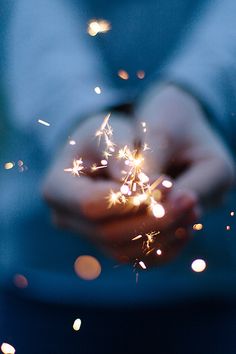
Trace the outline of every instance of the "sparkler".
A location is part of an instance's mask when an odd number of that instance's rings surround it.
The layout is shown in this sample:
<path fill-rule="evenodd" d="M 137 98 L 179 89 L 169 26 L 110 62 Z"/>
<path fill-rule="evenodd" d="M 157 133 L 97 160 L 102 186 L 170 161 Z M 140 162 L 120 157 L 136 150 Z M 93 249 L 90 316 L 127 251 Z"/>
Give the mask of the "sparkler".
<path fill-rule="evenodd" d="M 90 36 L 95 36 L 99 33 L 104 33 L 108 32 L 111 28 L 111 26 L 110 22 L 107 21 L 102 19 L 98 20 L 94 19 L 89 21 L 87 31 Z"/>
<path fill-rule="evenodd" d="M 121 185 L 119 191 L 113 191 L 112 189 L 107 197 L 108 203 L 108 209 L 118 204 L 123 205 L 127 204 L 130 207 L 140 207 L 141 205 L 145 205 L 147 210 L 157 219 L 164 217 L 166 211 L 161 203 L 162 192 L 157 188 L 161 185 L 165 188 L 168 189 L 172 187 L 172 182 L 161 176 L 152 183 L 151 183 L 148 175 L 143 170 L 143 166 L 145 158 L 144 155 L 150 149 L 145 142 L 142 147 L 140 143 L 133 149 L 132 149 L 126 145 L 118 150 L 116 145 L 113 141 L 113 130 L 109 122 L 111 114 L 110 113 L 105 116 L 101 125 L 95 134 L 99 144 L 102 142 L 105 147 L 102 153 L 104 158 L 100 160 L 100 164 L 94 163 L 91 167 L 91 172 L 108 167 L 109 159 L 112 156 L 123 162 L 124 167 L 121 171 Z M 142 235 L 138 235 L 132 238 L 132 241 L 136 241 L 142 238 L 142 250 L 145 256 L 155 251 L 158 256 L 162 254 L 161 250 L 154 247 L 156 239 L 160 232 L 158 231 L 153 231 Z M 73 160 L 73 166 L 69 168 L 64 169 L 65 172 L 69 172 L 75 176 L 80 176 L 84 168 L 82 158 Z M 142 269 L 146 269 L 145 262 L 137 260 L 136 262 Z M 146 122 L 141 122 L 144 134 L 147 129 Z"/>
<path fill-rule="evenodd" d="M 70 173 L 74 176 L 78 176 L 79 177 L 82 172 L 81 172 L 84 168 L 82 158 L 78 159 L 75 159 L 73 162 L 73 167 L 69 168 L 65 168 L 64 171 L 67 172 L 72 172 Z"/>

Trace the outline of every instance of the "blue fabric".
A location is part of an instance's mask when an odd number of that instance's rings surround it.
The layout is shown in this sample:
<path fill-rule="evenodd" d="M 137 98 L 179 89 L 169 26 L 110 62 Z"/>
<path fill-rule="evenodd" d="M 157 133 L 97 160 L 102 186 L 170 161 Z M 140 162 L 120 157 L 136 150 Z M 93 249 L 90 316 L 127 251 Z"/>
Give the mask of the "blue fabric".
<path fill-rule="evenodd" d="M 8 286 L 12 286 L 12 278 L 15 273 L 24 273 L 29 279 L 29 287 L 23 292 L 27 296 L 33 296 L 51 301 L 81 303 L 126 304 L 130 306 L 139 303 L 161 303 L 215 294 L 225 297 L 234 296 L 236 291 L 235 272 L 236 262 L 235 257 L 236 243 L 233 233 L 235 226 L 235 219 L 229 217 L 229 212 L 234 208 L 233 193 L 230 201 L 204 219 L 204 230 L 195 234 L 194 238 L 181 256 L 167 266 L 153 269 L 141 273 L 138 285 L 131 267 L 113 268 L 115 264 L 77 236 L 54 229 L 50 223 L 48 210 L 41 200 L 40 189 L 41 183 L 52 158 L 75 122 L 87 113 L 91 113 L 90 104 L 86 104 L 81 108 L 81 103 L 93 101 L 86 90 L 93 90 L 95 80 L 89 76 L 90 67 L 79 66 L 80 52 L 76 35 L 69 41 L 71 54 L 66 56 L 68 32 L 73 35 L 77 17 L 79 28 L 86 30 L 86 22 L 92 17 L 101 17 L 110 20 L 112 24 L 112 31 L 102 36 L 93 38 L 87 37 L 83 48 L 96 48 L 95 53 L 101 53 L 104 59 L 98 56 L 99 80 L 106 76 L 108 71 L 113 82 L 111 95 L 105 95 L 102 103 L 93 102 L 93 110 L 105 108 L 120 101 L 134 98 L 138 92 L 142 92 L 144 83 L 135 77 L 136 70 L 146 70 L 148 80 L 163 68 L 170 58 L 174 57 L 175 49 L 182 44 L 182 39 L 192 27 L 198 11 L 205 2 L 167 1 L 126 1 L 90 3 L 90 7 L 80 10 L 80 2 L 74 2 L 73 10 L 67 8 L 67 2 L 46 1 L 44 6 L 35 7 L 34 2 L 22 0 L 17 6 L 19 12 L 15 14 L 18 26 L 14 27 L 14 15 L 8 41 L 8 54 L 12 54 L 5 83 L 9 97 L 9 119 L 11 123 L 6 151 L 0 158 L 1 165 L 6 161 L 14 161 L 23 160 L 29 169 L 22 174 L 15 168 L 9 171 L 1 170 L 0 186 L 1 190 L 0 208 L 1 212 L 0 234 L 1 264 L 1 276 Z M 82 281 L 75 276 L 73 266 L 75 259 L 82 254 L 96 255 L 103 267 L 101 277 L 92 282 Z M 56 65 L 47 58 L 48 49 L 41 37 L 41 25 L 45 26 L 43 33 L 57 35 L 57 31 L 50 31 L 58 27 L 60 31 L 53 42 L 60 65 Z M 196 274 L 191 271 L 191 261 L 196 258 L 204 258 L 207 262 L 207 270 L 201 274 Z M 47 130 L 36 124 L 38 118 L 46 119 L 51 117 L 56 126 Z M 124 81 L 117 78 L 117 71 L 120 67 L 130 72 L 130 81 Z M 32 25 L 31 10 L 37 20 L 33 28 L 31 40 L 32 47 L 28 45 L 28 27 Z M 66 85 L 72 89 L 61 90 L 64 74 L 61 69 L 65 63 L 71 75 L 65 76 Z M 80 74 L 87 72 L 89 85 L 84 92 Z M 63 9 L 73 14 L 73 21 L 65 21 Z M 53 21 L 44 21 L 48 5 Z M 225 232 L 225 226 L 229 223 L 232 227 L 232 232 Z M 17 37 L 17 29 L 21 29 L 25 35 Z M 21 12 L 23 4 L 28 11 Z M 63 5 L 56 12 L 57 4 Z M 45 107 L 52 107 L 48 112 Z M 86 64 L 86 56 L 82 62 Z"/>

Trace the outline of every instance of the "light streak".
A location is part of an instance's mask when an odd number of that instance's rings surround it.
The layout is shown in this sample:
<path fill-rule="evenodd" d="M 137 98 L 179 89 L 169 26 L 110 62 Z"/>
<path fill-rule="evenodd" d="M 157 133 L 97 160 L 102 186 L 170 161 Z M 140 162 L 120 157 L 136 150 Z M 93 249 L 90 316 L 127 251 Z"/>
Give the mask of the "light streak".
<path fill-rule="evenodd" d="M 147 268 L 144 262 L 143 261 L 139 261 L 139 265 L 140 265 L 142 269 L 146 270 Z"/>
<path fill-rule="evenodd" d="M 39 123 L 45 126 L 49 127 L 50 125 L 51 124 L 45 121 L 40 119 L 38 119 L 38 123 Z"/>

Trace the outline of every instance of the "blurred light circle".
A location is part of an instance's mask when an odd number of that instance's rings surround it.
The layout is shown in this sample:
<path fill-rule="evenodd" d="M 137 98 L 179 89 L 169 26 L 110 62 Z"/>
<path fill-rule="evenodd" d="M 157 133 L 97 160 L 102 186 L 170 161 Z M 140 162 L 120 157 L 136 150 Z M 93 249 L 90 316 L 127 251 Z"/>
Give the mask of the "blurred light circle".
<path fill-rule="evenodd" d="M 74 268 L 77 275 L 81 278 L 85 280 L 93 280 L 99 277 L 99 276 L 101 272 L 101 266 L 98 260 L 94 257 L 86 255 L 82 255 L 84 256 L 79 256 L 76 260 L 74 264 Z"/>
<path fill-rule="evenodd" d="M 14 347 L 11 345 L 7 343 L 2 343 L 1 348 L 2 353 L 7 354 L 15 354 L 16 351 Z"/>
<path fill-rule="evenodd" d="M 206 268 L 206 262 L 202 259 L 197 259 L 193 261 L 191 267 L 194 272 L 203 272 Z"/>
<path fill-rule="evenodd" d="M 79 330 L 81 326 L 81 322 L 82 324 L 81 319 L 77 318 L 74 322 L 73 324 L 73 328 L 75 331 L 79 331 Z"/>
<path fill-rule="evenodd" d="M 21 288 L 26 288 L 28 285 L 28 281 L 26 277 L 24 275 L 20 274 L 15 274 L 14 279 L 13 277 L 13 281 L 16 287 Z"/>

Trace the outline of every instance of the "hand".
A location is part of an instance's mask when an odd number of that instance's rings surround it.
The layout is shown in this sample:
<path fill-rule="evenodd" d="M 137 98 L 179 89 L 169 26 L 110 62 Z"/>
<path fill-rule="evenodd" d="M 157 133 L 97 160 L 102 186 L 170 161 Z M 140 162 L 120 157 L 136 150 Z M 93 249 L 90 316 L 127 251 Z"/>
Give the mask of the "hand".
<path fill-rule="evenodd" d="M 147 131 L 145 135 L 145 141 L 151 148 L 152 152 L 147 156 L 146 163 L 146 169 L 149 174 L 158 175 L 164 173 L 172 175 L 175 179 L 175 189 L 178 193 L 182 190 L 186 190 L 192 192 L 201 204 L 208 204 L 223 197 L 225 192 L 233 183 L 235 176 L 235 167 L 232 158 L 218 135 L 210 125 L 205 115 L 196 100 L 189 94 L 174 86 L 167 86 L 161 90 L 156 87 L 149 92 L 136 110 L 136 115 L 139 126 L 141 121 L 147 122 Z M 171 198 L 175 198 L 174 193 Z"/>
<path fill-rule="evenodd" d="M 100 163 L 102 157 L 103 145 L 98 146 L 94 134 L 105 116 L 99 115 L 89 119 L 76 130 L 72 137 L 76 142 L 75 146 L 66 145 L 46 178 L 44 186 L 44 197 L 53 209 L 53 220 L 56 225 L 83 235 L 107 253 L 121 261 L 133 261 L 137 258 L 144 257 L 142 250 L 142 240 L 134 241 L 130 240 L 136 235 L 142 233 L 143 235 L 151 231 L 162 231 L 154 244 L 162 250 L 162 256 L 158 258 L 157 255 L 150 255 L 145 263 L 164 261 L 173 257 L 183 246 L 189 235 L 184 227 L 194 222 L 196 215 L 194 208 L 196 202 L 195 198 L 191 193 L 179 195 L 178 208 L 165 204 L 166 214 L 164 218 L 158 220 L 151 215 L 147 215 L 146 210 L 131 210 L 123 205 L 117 205 L 109 209 L 107 198 L 110 190 L 118 191 L 121 185 L 117 179 L 117 162 L 114 158 L 110 158 L 108 168 L 98 170 L 99 174 L 91 173 L 89 167 L 94 163 Z M 114 140 L 117 146 L 117 150 L 127 144 L 131 146 L 136 138 L 135 129 L 129 117 L 123 115 L 113 114 L 111 123 L 114 130 Z M 74 159 L 82 157 L 84 168 L 80 177 L 74 177 L 64 171 L 64 169 L 71 166 Z"/>

